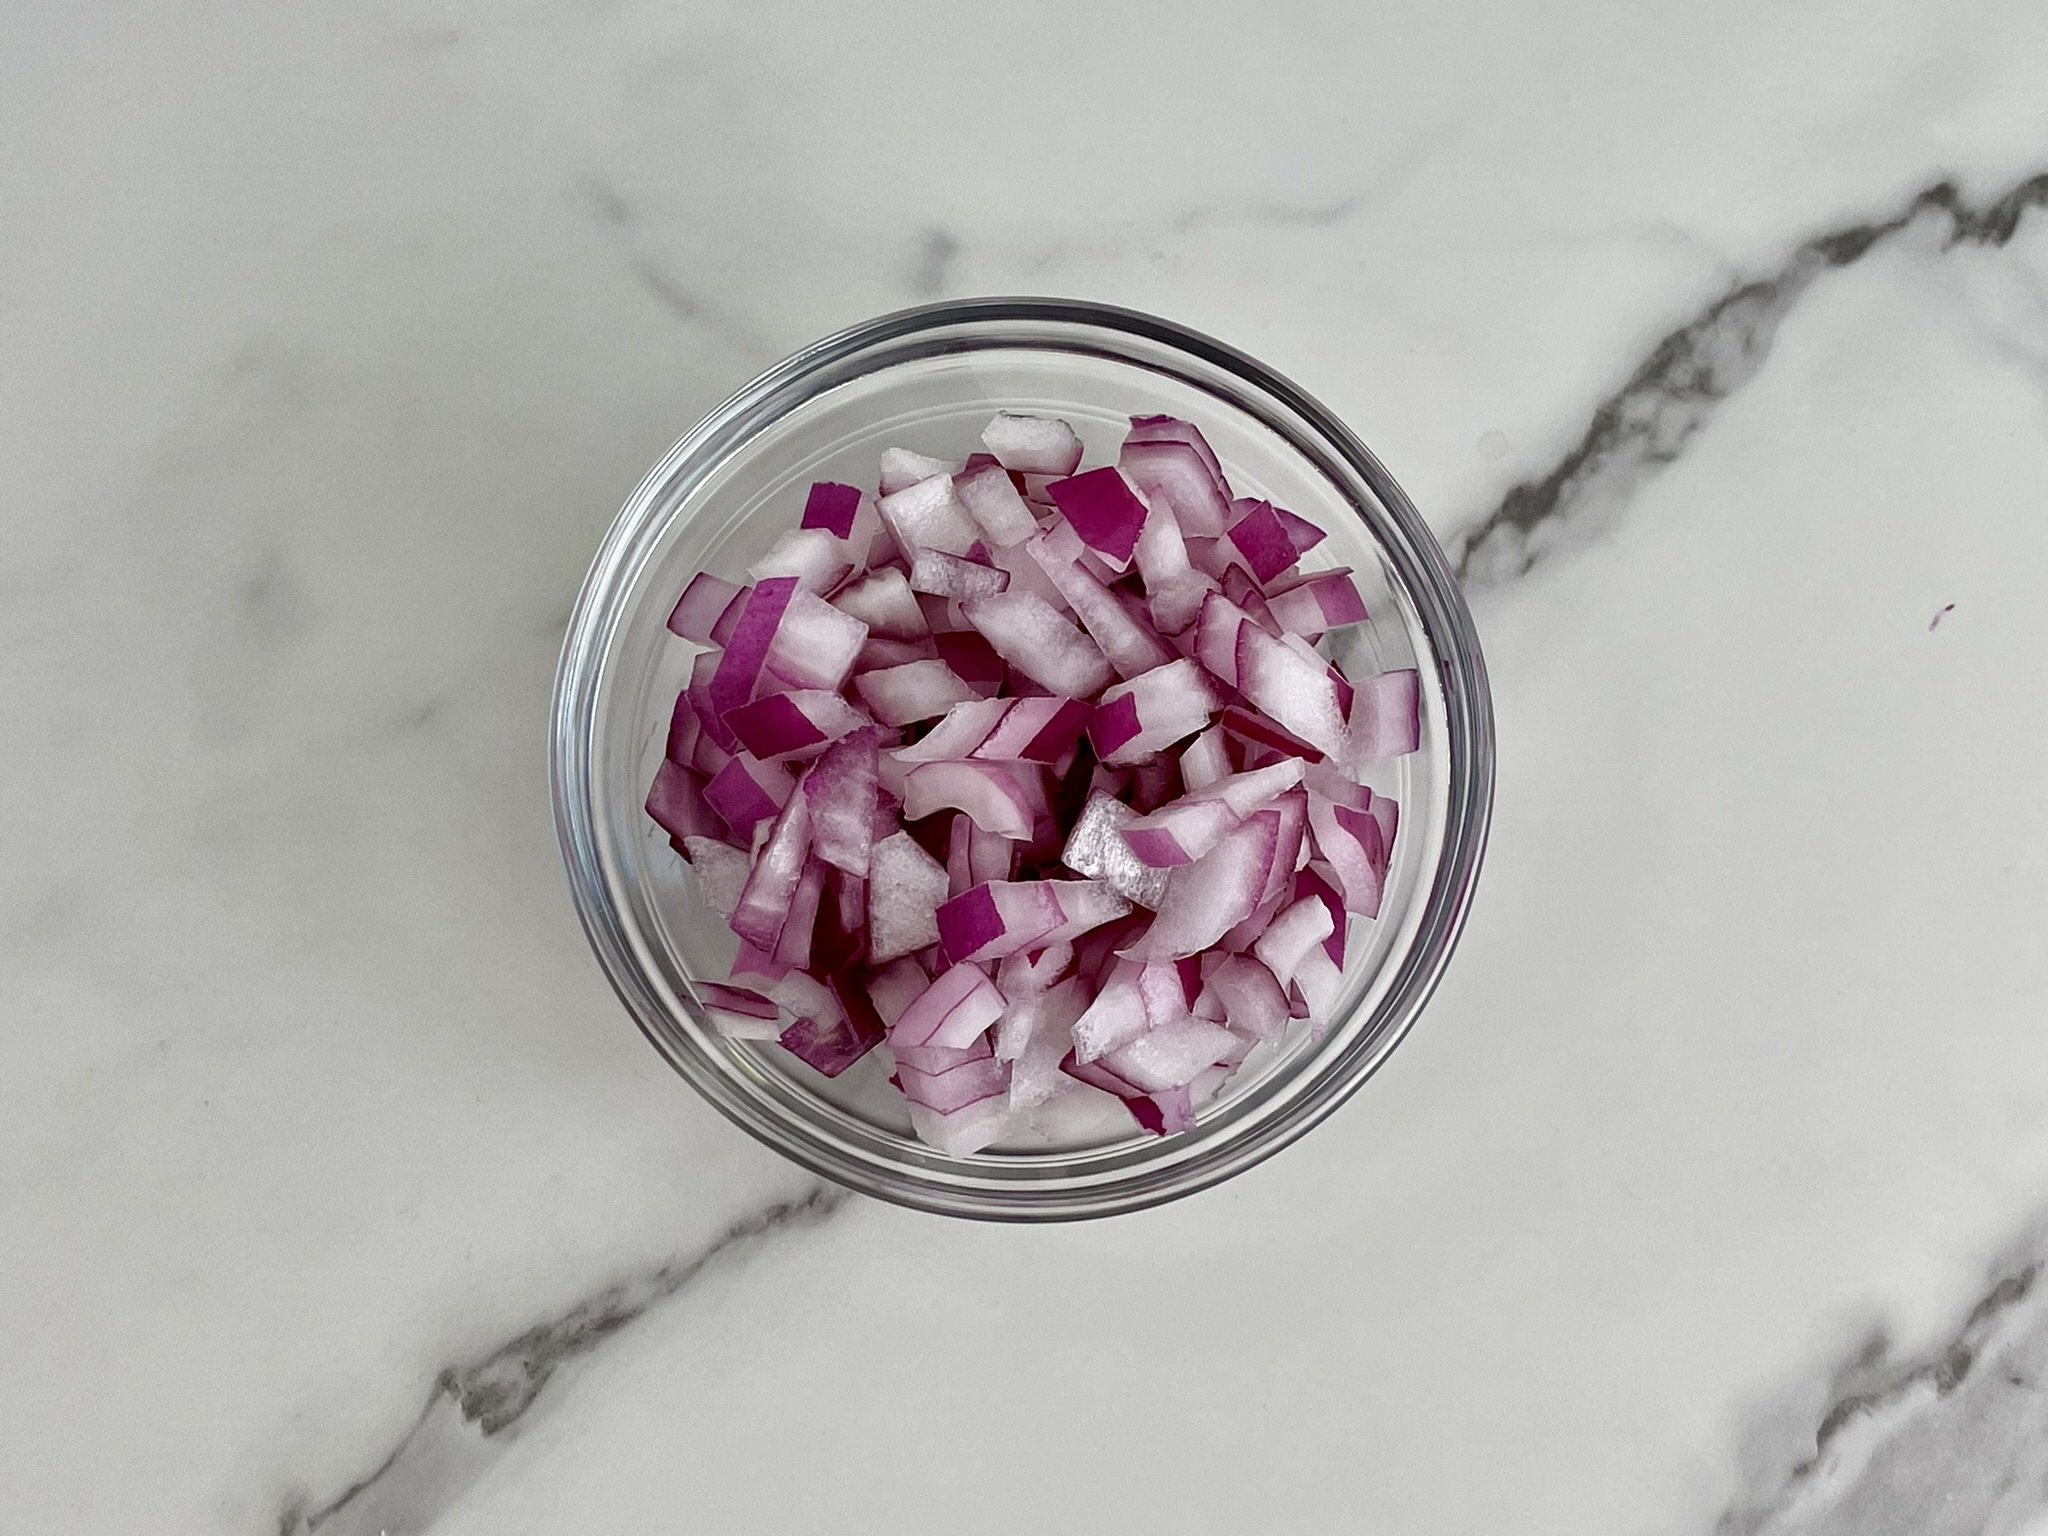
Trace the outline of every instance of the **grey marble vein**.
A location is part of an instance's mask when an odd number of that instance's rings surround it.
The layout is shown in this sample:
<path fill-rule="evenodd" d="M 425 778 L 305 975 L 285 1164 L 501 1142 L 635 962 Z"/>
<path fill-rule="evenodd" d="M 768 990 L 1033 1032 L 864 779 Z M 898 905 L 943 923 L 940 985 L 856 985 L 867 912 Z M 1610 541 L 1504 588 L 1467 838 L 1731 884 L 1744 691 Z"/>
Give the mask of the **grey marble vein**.
<path fill-rule="evenodd" d="M 740 352 L 765 358 L 774 354 L 774 346 L 756 330 L 684 281 L 650 246 L 644 213 L 614 182 L 599 173 L 591 172 L 575 177 L 570 190 L 608 237 L 626 245 L 626 267 L 635 284 L 673 317 L 718 338 Z"/>
<path fill-rule="evenodd" d="M 1802 242 L 1776 271 L 1732 286 L 1657 343 L 1618 389 L 1599 404 L 1582 436 L 1547 474 L 1517 485 L 1464 535 L 1455 566 L 1468 585 L 1486 585 L 1526 573 L 1545 553 L 1537 537 L 1561 525 L 1614 516 L 1643 481 L 1679 456 L 1727 398 L 1757 375 L 1786 316 L 1818 278 L 1853 263 L 1925 218 L 1947 221 L 1945 247 L 2006 245 L 2030 209 L 2048 207 L 2048 171 L 2034 174 L 1984 202 L 1972 203 L 1953 182 L 1942 180 L 1922 189 L 1889 216 L 1829 229 Z"/>
<path fill-rule="evenodd" d="M 961 242 L 954 233 L 944 228 L 934 227 L 924 233 L 918 242 L 912 266 L 909 285 L 913 294 L 924 299 L 936 298 L 945 291 L 962 250 Z"/>
<path fill-rule="evenodd" d="M 1838 1371 L 1827 1401 L 1788 1470 L 1758 1479 L 1762 1489 L 1732 1501 L 1717 1524 L 1717 1536 L 1994 1536 L 2019 1529 L 2048 1509 L 2048 1284 L 2042 1284 L 2043 1260 L 2037 1256 L 2008 1264 L 1950 1334 L 1908 1357 L 1893 1360 L 1882 1333 L 1854 1352 Z"/>
<path fill-rule="evenodd" d="M 413 1424 L 386 1458 L 352 1486 L 318 1504 L 303 1495 L 287 1501 L 275 1527 L 281 1536 L 417 1536 L 504 1452 L 507 1432 L 519 1424 L 561 1369 L 586 1356 L 659 1303 L 677 1296 L 720 1260 L 772 1236 L 813 1226 L 840 1210 L 851 1197 L 846 1191 L 821 1183 L 799 1199 L 778 1202 L 733 1223 L 701 1251 L 604 1288 L 559 1315 L 534 1326 L 478 1358 L 443 1370 Z"/>

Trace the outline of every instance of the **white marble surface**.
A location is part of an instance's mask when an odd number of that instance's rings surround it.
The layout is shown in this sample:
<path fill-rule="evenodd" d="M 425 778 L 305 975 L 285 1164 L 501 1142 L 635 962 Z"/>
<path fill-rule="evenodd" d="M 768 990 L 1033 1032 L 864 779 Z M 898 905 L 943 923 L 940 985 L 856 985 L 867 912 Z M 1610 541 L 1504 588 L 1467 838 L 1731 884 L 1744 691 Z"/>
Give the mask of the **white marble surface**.
<path fill-rule="evenodd" d="M 768 1531 L 2025 1532 L 2048 1518 L 2048 1036 L 2048 642 L 2048 12 L 2036 0 L 1200 6 L 715 5 L 648 1 L 281 5 L 17 6 L 0 18 L 0 917 L 0 1530 L 66 1534 Z M 1220 1190 L 1151 1214 L 1050 1232 L 953 1224 L 823 1192 L 715 1118 L 643 1047 L 586 956 L 562 889 L 545 803 L 542 713 L 566 604 L 616 503 L 674 435 L 761 365 L 836 324 L 936 294 L 1079 293 L 1168 313 L 1255 350 L 1347 414 L 1461 551 L 1496 678 L 1503 761 L 1493 853 L 1465 945 L 1426 1021 L 1365 1093 L 1298 1147 Z"/>

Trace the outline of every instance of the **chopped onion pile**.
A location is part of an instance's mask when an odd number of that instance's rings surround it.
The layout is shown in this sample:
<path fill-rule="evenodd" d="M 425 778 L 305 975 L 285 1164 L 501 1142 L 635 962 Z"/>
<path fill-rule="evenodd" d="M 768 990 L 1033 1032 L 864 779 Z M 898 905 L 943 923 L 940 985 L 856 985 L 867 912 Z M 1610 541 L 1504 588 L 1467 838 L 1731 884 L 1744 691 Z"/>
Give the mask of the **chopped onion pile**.
<path fill-rule="evenodd" d="M 1349 679 L 1315 644 L 1368 616 L 1347 569 L 1301 570 L 1322 530 L 1266 500 L 1234 497 L 1203 434 L 1171 417 L 1136 417 L 1116 463 L 1082 470 L 1082 443 L 1065 421 L 1002 413 L 964 466 L 895 447 L 883 453 L 877 493 L 818 483 L 795 528 L 737 582 L 704 573 L 682 592 L 668 627 L 704 649 L 681 696 L 646 810 L 692 867 L 702 896 L 741 940 L 730 983 L 698 987 L 712 1026 L 731 1038 L 772 1041 L 829 1077 L 885 1046 L 918 1136 L 956 1156 L 990 1145 L 1060 1096 L 1109 1094 L 1151 1133 L 1181 1131 L 1253 1049 L 1335 1006 L 1352 919 L 1378 915 L 1398 822 L 1396 803 L 1357 783 L 1357 770 L 1419 746 L 1419 679 L 1413 670 Z"/>

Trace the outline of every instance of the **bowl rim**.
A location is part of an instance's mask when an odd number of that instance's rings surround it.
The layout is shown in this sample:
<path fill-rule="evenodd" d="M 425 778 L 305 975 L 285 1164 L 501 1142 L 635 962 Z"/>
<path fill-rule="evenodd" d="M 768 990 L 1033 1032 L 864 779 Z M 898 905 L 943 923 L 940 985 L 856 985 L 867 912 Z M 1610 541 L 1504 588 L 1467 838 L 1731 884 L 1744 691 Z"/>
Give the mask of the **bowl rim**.
<path fill-rule="evenodd" d="M 1495 773 L 1493 718 L 1486 669 L 1475 625 L 1448 558 L 1410 499 L 1371 450 L 1320 401 L 1258 360 L 1205 334 L 1142 311 L 1084 300 L 1028 296 L 989 296 L 921 305 L 885 313 L 834 332 L 763 370 L 680 437 L 628 496 L 593 558 L 568 622 L 550 706 L 550 786 L 556 830 L 579 920 L 611 986 L 646 1038 L 685 1080 L 744 1131 L 823 1178 L 897 1204 L 941 1214 L 1007 1221 L 1082 1219 L 1147 1208 L 1212 1186 L 1290 1145 L 1356 1092 L 1404 1039 L 1438 984 L 1464 926 L 1489 835 Z M 597 700 L 613 612 L 632 587 L 630 553 L 648 539 L 661 492 L 701 452 L 718 465 L 746 439 L 728 442 L 734 428 L 781 393 L 866 352 L 956 327 L 1007 323 L 1102 331 L 1179 352 L 1280 404 L 1371 490 L 1392 529 L 1372 528 L 1429 637 L 1445 711 L 1449 784 L 1439 861 L 1395 986 L 1379 1001 L 1385 1021 L 1321 1064 L 1281 1112 L 1251 1124 L 1248 1134 L 1205 1144 L 1209 1156 L 1177 1161 L 1149 1179 L 1141 1159 L 1120 1180 L 1056 1187 L 1020 1180 L 934 1182 L 912 1164 L 880 1166 L 835 1157 L 733 1090 L 711 1063 L 697 1060 L 664 1029 L 670 1011 L 649 988 L 607 883 L 595 829 Z"/>

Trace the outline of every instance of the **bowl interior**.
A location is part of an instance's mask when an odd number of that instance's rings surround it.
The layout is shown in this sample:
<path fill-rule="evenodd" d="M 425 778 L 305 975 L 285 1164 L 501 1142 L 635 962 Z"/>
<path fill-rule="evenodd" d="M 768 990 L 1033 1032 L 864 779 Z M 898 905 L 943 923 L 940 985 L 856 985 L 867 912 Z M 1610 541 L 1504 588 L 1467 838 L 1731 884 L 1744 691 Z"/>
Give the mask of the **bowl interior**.
<path fill-rule="evenodd" d="M 613 975 L 651 1040 L 727 1113 L 813 1166 L 901 1199 L 905 1182 L 972 1192 L 1054 1183 L 1073 1192 L 1170 1177 L 1166 1169 L 1278 1116 L 1339 1058 L 1356 1062 L 1376 1031 L 1399 1033 L 1418 999 L 1392 998 L 1439 876 L 1452 791 L 1442 659 L 1395 556 L 1404 536 L 1371 486 L 1282 402 L 1194 358 L 1074 325 L 920 332 L 833 358 L 799 357 L 759 382 L 683 442 L 636 493 L 598 564 L 572 632 L 595 676 L 587 684 L 587 835 L 617 948 L 632 976 Z M 1334 1017 L 1260 1051 L 1201 1112 L 1195 1130 L 1161 1140 L 1142 1134 L 1106 1095 L 1076 1094 L 1035 1131 L 968 1158 L 945 1157 L 913 1139 L 882 1050 L 830 1081 L 776 1048 L 729 1041 L 710 1031 L 695 1001 L 695 984 L 726 979 L 736 940 L 699 899 L 691 874 L 641 808 L 697 648 L 668 634 L 664 620 L 684 585 L 700 569 L 735 578 L 797 521 L 809 483 L 826 478 L 873 487 L 879 451 L 894 444 L 958 461 L 979 447 L 979 433 L 998 408 L 1060 416 L 1083 436 L 1090 464 L 1111 461 L 1132 414 L 1167 413 L 1197 422 L 1220 456 L 1235 493 L 1265 496 L 1310 518 L 1329 535 L 1304 565 L 1351 567 L 1372 621 L 1333 638 L 1332 654 L 1354 675 L 1414 665 L 1423 677 L 1422 750 L 1372 771 L 1366 782 L 1400 802 L 1401 821 L 1381 917 L 1351 926 L 1342 1003 Z"/>

